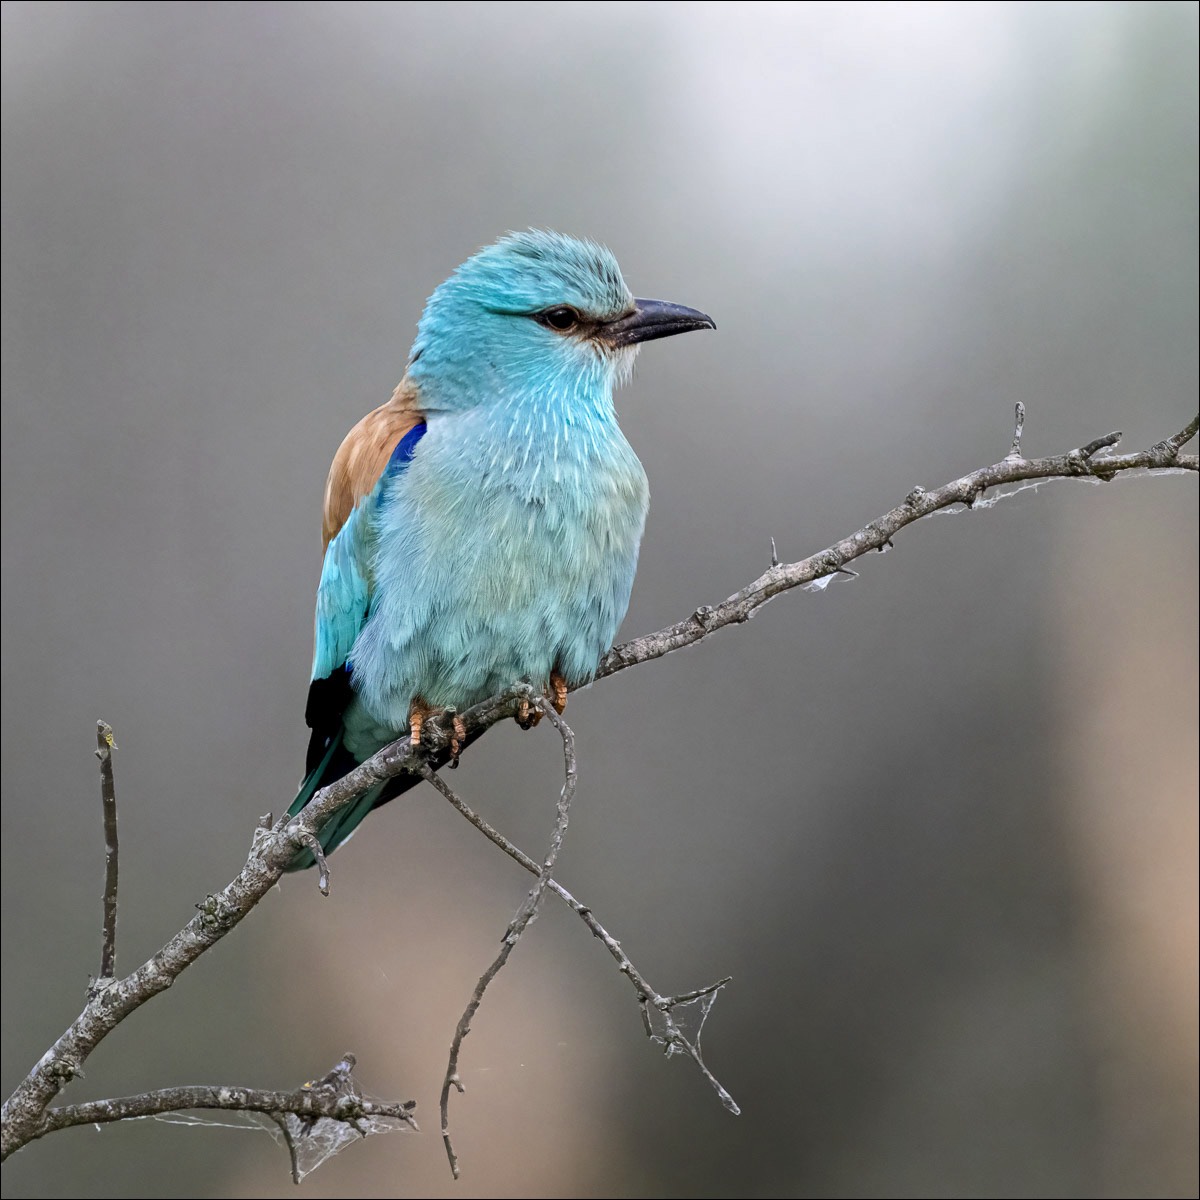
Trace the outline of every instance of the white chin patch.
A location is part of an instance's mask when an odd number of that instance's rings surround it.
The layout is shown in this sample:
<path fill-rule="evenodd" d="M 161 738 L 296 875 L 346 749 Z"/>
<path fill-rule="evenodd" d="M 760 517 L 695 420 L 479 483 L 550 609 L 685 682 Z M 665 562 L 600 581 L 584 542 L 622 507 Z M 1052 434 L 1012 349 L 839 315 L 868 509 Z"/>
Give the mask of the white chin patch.
<path fill-rule="evenodd" d="M 615 385 L 619 387 L 628 382 L 632 375 L 635 361 L 641 345 L 636 343 L 632 345 L 620 347 L 612 352 L 613 373 Z"/>

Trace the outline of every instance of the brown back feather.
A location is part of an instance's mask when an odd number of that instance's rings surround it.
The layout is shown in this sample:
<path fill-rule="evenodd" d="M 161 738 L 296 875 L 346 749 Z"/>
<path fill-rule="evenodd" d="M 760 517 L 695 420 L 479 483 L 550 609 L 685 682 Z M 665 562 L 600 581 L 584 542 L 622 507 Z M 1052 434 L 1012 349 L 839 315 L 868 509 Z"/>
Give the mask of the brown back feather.
<path fill-rule="evenodd" d="M 340 530 L 359 501 L 374 488 L 396 446 L 407 433 L 425 418 L 419 408 L 416 388 L 406 377 L 398 386 L 388 402 L 364 416 L 345 437 L 334 457 L 325 488 L 323 516 L 323 547 L 327 547 Z"/>

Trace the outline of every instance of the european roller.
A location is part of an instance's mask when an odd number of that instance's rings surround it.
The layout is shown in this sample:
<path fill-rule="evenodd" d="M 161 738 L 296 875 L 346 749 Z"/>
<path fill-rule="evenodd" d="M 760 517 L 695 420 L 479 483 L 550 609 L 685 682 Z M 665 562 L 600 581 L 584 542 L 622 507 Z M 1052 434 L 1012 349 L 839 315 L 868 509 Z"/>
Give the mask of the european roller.
<path fill-rule="evenodd" d="M 417 743 L 426 717 L 451 707 L 459 711 L 526 678 L 562 711 L 568 690 L 591 681 L 627 610 L 648 504 L 646 472 L 618 426 L 612 392 L 629 378 L 640 343 L 714 325 L 710 317 L 689 307 L 633 297 L 611 252 L 597 244 L 545 231 L 508 234 L 468 259 L 428 298 L 403 378 L 389 401 L 367 415 L 350 431 L 335 455 L 325 489 L 323 530 L 325 552 L 316 605 L 314 656 L 306 719 L 312 729 L 304 782 L 288 813 L 295 815 L 322 788 L 407 731 Z M 380 785 L 349 806 L 319 832 L 327 853 L 347 839 L 370 810 L 414 785 L 416 776 L 404 776 Z M 293 870 L 313 863 L 307 851 L 294 860 Z"/>

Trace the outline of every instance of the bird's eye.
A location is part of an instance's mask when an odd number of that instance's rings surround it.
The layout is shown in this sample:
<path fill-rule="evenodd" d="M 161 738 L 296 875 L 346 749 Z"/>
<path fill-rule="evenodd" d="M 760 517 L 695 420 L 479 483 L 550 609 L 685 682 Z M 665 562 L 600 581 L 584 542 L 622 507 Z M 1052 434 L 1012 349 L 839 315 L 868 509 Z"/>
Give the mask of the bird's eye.
<path fill-rule="evenodd" d="M 579 314 L 572 308 L 568 306 L 559 306 L 544 311 L 536 316 L 539 322 L 554 331 L 564 333 L 573 330 L 579 322 Z"/>

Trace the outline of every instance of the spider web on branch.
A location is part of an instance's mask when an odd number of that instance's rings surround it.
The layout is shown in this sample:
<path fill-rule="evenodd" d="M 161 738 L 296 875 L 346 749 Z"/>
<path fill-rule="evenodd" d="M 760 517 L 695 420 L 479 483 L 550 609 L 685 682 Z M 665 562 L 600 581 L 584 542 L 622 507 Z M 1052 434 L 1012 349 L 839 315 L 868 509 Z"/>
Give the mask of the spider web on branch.
<path fill-rule="evenodd" d="M 153 1115 L 153 1119 L 179 1125 L 268 1132 L 276 1143 L 286 1147 L 291 1161 L 292 1177 L 296 1184 L 350 1145 L 369 1137 L 417 1126 L 409 1113 L 414 1104 L 402 1105 L 403 1115 L 362 1114 L 362 1105 L 390 1107 L 395 1110 L 396 1106 L 364 1095 L 353 1073 L 355 1057 L 348 1053 L 327 1075 L 304 1085 L 302 1090 L 317 1094 L 329 1102 L 324 1108 L 346 1112 L 346 1116 L 313 1116 L 281 1111 L 226 1111 L 219 1117 L 200 1116 L 193 1112 L 176 1111 Z"/>
<path fill-rule="evenodd" d="M 179 1126 L 266 1133 L 278 1144 L 286 1148 L 290 1156 L 293 1179 L 297 1184 L 331 1158 L 353 1144 L 371 1136 L 399 1131 L 410 1127 L 410 1123 L 399 1118 L 369 1116 L 346 1120 L 328 1117 L 310 1118 L 291 1113 L 272 1114 L 231 1111 L 219 1119 L 190 1113 L 176 1112 L 150 1115 L 133 1119 L 152 1120 Z"/>
<path fill-rule="evenodd" d="M 314 1119 L 291 1113 L 261 1115 L 262 1124 L 277 1142 L 287 1148 L 291 1159 L 293 1180 L 297 1184 L 331 1158 L 349 1146 L 371 1136 L 395 1132 L 409 1127 L 409 1123 L 397 1118 L 372 1116 L 345 1120 L 323 1117 Z"/>

